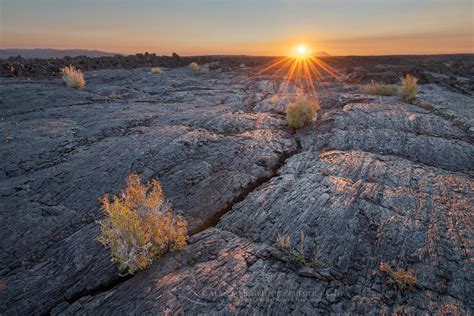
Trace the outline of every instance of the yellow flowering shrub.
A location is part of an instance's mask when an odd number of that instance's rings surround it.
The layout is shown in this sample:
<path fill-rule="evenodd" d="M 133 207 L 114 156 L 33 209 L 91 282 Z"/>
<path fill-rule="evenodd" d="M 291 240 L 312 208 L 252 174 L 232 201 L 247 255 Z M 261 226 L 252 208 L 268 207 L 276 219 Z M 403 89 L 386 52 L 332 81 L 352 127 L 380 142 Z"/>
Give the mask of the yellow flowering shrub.
<path fill-rule="evenodd" d="M 179 217 L 174 216 L 170 205 L 165 199 L 161 185 L 157 180 L 152 180 L 149 184 L 143 183 L 138 175 L 132 173 L 127 179 L 127 188 L 118 196 L 114 196 L 111 202 L 107 194 L 101 199 L 102 207 L 106 217 L 100 224 L 101 233 L 98 239 L 101 243 L 111 249 L 112 260 L 118 263 L 121 270 L 126 270 L 131 274 L 148 267 L 153 260 L 158 260 L 164 253 L 184 248 L 187 242 L 187 222 Z"/>

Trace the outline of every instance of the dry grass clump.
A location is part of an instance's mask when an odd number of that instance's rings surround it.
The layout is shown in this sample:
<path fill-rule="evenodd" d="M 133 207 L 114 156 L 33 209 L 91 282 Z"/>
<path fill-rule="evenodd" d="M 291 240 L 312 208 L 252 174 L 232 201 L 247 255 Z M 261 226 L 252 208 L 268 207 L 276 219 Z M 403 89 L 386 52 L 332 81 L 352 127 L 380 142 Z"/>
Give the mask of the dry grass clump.
<path fill-rule="evenodd" d="M 416 278 L 412 272 L 406 269 L 398 268 L 394 270 L 386 263 L 383 260 L 380 264 L 380 270 L 388 275 L 388 284 L 396 287 L 402 291 L 413 288 L 416 284 Z"/>
<path fill-rule="evenodd" d="M 418 90 L 417 83 L 418 79 L 410 75 L 406 75 L 406 77 L 401 79 L 401 85 L 399 90 L 399 94 L 401 99 L 406 102 L 410 102 L 414 100 L 416 97 Z"/>
<path fill-rule="evenodd" d="M 102 208 L 107 218 L 100 223 L 101 234 L 98 239 L 101 243 L 111 249 L 112 260 L 119 263 L 119 268 L 131 274 L 144 269 L 154 260 L 158 259 L 167 252 L 180 249 L 186 246 L 187 238 L 187 222 L 179 217 L 173 215 L 170 205 L 165 199 L 161 186 L 157 180 L 153 180 L 149 183 L 143 183 L 138 175 L 132 173 L 127 179 L 127 188 L 121 193 L 120 197 L 114 196 L 111 203 L 107 194 L 101 199 Z"/>
<path fill-rule="evenodd" d="M 159 67 L 152 67 L 150 71 L 151 74 L 163 74 L 163 70 Z"/>
<path fill-rule="evenodd" d="M 397 94 L 398 90 L 396 86 L 397 85 L 392 84 L 376 83 L 374 81 L 370 81 L 372 82 L 368 84 L 363 87 L 362 88 L 362 92 L 366 94 L 373 95 L 388 96 L 392 96 Z"/>
<path fill-rule="evenodd" d="M 199 66 L 196 62 L 191 62 L 188 66 L 191 70 L 196 71 L 198 71 L 200 67 Z"/>
<path fill-rule="evenodd" d="M 276 247 L 282 250 L 289 250 L 291 247 L 290 236 L 288 235 L 282 235 L 278 234 L 276 241 Z"/>
<path fill-rule="evenodd" d="M 309 267 L 313 269 L 319 269 L 326 266 L 321 260 L 314 259 L 307 261 L 307 258 L 305 256 L 305 236 L 302 230 L 300 233 L 299 244 L 298 246 L 293 248 L 291 244 L 290 235 L 282 235 L 278 234 L 276 241 L 276 247 L 285 252 L 291 255 L 292 261 L 298 266 L 305 266 Z"/>
<path fill-rule="evenodd" d="M 71 65 L 64 67 L 60 69 L 62 76 L 63 81 L 65 82 L 68 87 L 77 88 L 81 88 L 85 86 L 85 81 L 82 72 Z"/>
<path fill-rule="evenodd" d="M 288 125 L 294 128 L 299 128 L 303 127 L 306 123 L 310 123 L 314 119 L 317 117 L 317 113 L 320 109 L 320 105 L 318 101 L 310 99 L 306 97 L 298 97 L 295 102 L 288 104 L 285 111 L 287 116 Z"/>

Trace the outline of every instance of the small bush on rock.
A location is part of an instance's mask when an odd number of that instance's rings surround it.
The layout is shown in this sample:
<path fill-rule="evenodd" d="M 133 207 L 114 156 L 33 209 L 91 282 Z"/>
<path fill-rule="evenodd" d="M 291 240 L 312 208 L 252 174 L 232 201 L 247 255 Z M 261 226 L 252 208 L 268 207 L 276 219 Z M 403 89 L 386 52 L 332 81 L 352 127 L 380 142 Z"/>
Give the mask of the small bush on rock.
<path fill-rule="evenodd" d="M 71 65 L 64 67 L 60 69 L 62 76 L 63 81 L 65 82 L 68 87 L 77 88 L 81 88 L 85 86 L 85 81 L 82 72 Z"/>
<path fill-rule="evenodd" d="M 150 71 L 151 74 L 163 74 L 163 70 L 159 67 L 152 67 Z"/>
<path fill-rule="evenodd" d="M 138 175 L 132 173 L 127 179 L 127 188 L 122 192 L 120 197 L 116 196 L 110 201 L 107 194 L 101 200 L 106 219 L 100 222 L 101 233 L 98 239 L 101 243 L 111 249 L 112 260 L 119 263 L 119 268 L 132 274 L 149 266 L 152 261 L 160 258 L 165 253 L 185 247 L 187 240 L 187 222 L 179 217 L 173 215 L 170 204 L 165 200 L 161 186 L 157 180 L 152 180 L 149 184 L 143 183 Z"/>
<path fill-rule="evenodd" d="M 188 66 L 191 70 L 196 71 L 200 70 L 199 69 L 199 65 L 195 62 L 191 62 Z"/>
<path fill-rule="evenodd" d="M 312 100 L 306 97 L 298 97 L 294 103 L 289 103 L 286 108 L 286 112 L 288 123 L 288 125 L 294 128 L 301 128 L 306 124 L 310 122 L 317 117 L 317 113 L 320 108 L 319 102 L 316 100 Z"/>
<path fill-rule="evenodd" d="M 295 261 L 298 265 L 302 266 L 306 265 L 305 250 L 305 238 L 304 233 L 302 230 L 300 233 L 300 240 L 299 249 L 297 249 L 293 250 L 292 254 Z"/>
<path fill-rule="evenodd" d="M 280 233 L 277 237 L 276 242 L 276 246 L 281 250 L 283 250 L 288 251 L 291 247 L 290 236 L 288 235 L 280 235 Z"/>
<path fill-rule="evenodd" d="M 295 261 L 298 265 L 302 266 L 306 265 L 306 259 L 304 253 L 301 252 L 297 250 L 296 250 L 292 252 L 293 257 Z"/>
<path fill-rule="evenodd" d="M 380 270 L 388 275 L 388 284 L 396 287 L 402 291 L 413 288 L 416 284 L 416 278 L 412 272 L 406 269 L 398 268 L 394 270 L 386 263 L 383 260 L 380 264 Z"/>
<path fill-rule="evenodd" d="M 282 235 L 278 234 L 276 241 L 276 247 L 290 254 L 294 263 L 299 266 L 305 266 L 314 269 L 319 269 L 325 266 L 324 262 L 320 261 L 321 260 L 313 259 L 308 262 L 305 256 L 305 236 L 302 230 L 300 236 L 299 246 L 296 248 L 292 248 L 291 244 L 290 235 Z"/>
<path fill-rule="evenodd" d="M 323 261 L 317 259 L 313 259 L 312 261 L 307 264 L 307 266 L 309 266 L 311 268 L 315 269 L 319 269 L 325 266 L 324 262 L 321 262 Z"/>
<path fill-rule="evenodd" d="M 372 82 L 368 84 L 363 87 L 362 90 L 363 93 L 371 95 L 392 96 L 397 94 L 398 90 L 396 86 L 397 85 L 392 84 L 376 83 L 374 81 L 370 81 Z"/>
<path fill-rule="evenodd" d="M 406 102 L 410 102 L 414 100 L 416 97 L 418 90 L 417 83 L 418 79 L 410 75 L 406 75 L 406 77 L 401 79 L 401 85 L 399 90 L 399 94 L 401 99 Z"/>

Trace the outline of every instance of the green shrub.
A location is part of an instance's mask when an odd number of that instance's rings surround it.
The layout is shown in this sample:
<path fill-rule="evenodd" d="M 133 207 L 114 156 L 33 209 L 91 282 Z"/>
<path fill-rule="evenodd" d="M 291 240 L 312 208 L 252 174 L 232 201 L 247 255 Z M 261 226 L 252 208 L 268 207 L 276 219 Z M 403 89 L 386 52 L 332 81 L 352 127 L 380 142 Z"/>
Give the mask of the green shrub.
<path fill-rule="evenodd" d="M 406 102 L 410 102 L 414 100 L 416 97 L 418 90 L 417 83 L 418 79 L 410 75 L 406 75 L 406 77 L 401 79 L 401 85 L 399 90 L 399 94 L 401 99 Z"/>
<path fill-rule="evenodd" d="M 396 95 L 398 91 L 397 86 L 393 84 L 375 83 L 374 81 L 370 81 L 372 82 L 368 84 L 363 87 L 362 88 L 362 92 L 366 94 L 372 95 L 391 96 Z"/>
<path fill-rule="evenodd" d="M 305 254 L 305 236 L 302 230 L 300 233 L 300 239 L 298 247 L 292 248 L 290 237 L 289 235 L 282 235 L 278 234 L 276 241 L 276 247 L 286 252 L 291 255 L 293 263 L 299 266 L 305 266 L 314 269 L 319 269 L 326 266 L 323 262 L 317 259 L 312 259 L 311 261 L 307 261 Z"/>
<path fill-rule="evenodd" d="M 312 100 L 305 97 L 298 97 L 294 103 L 289 103 L 286 108 L 286 113 L 289 126 L 295 128 L 299 128 L 303 127 L 306 123 L 310 123 L 314 119 L 315 119 L 320 108 L 319 102 L 316 100 Z"/>
<path fill-rule="evenodd" d="M 191 70 L 196 71 L 198 71 L 200 67 L 199 66 L 196 62 L 191 62 L 188 66 Z"/>
<path fill-rule="evenodd" d="M 126 270 L 131 274 L 144 269 L 154 260 L 158 259 L 165 253 L 185 247 L 187 240 L 187 222 L 179 217 L 174 216 L 169 203 L 165 200 L 161 186 L 158 181 L 152 180 L 150 184 L 143 183 L 138 175 L 132 173 L 127 179 L 127 188 L 122 192 L 120 197 L 114 195 L 113 202 L 106 194 L 101 200 L 106 218 L 100 222 L 101 233 L 98 239 L 101 243 L 111 249 L 112 260 L 118 263 L 121 270 Z"/>
<path fill-rule="evenodd" d="M 292 252 L 293 257 L 295 261 L 298 265 L 302 266 L 306 265 L 306 261 L 304 253 L 301 252 L 297 250 L 296 250 Z"/>
<path fill-rule="evenodd" d="M 82 72 L 71 65 L 64 67 L 60 69 L 60 73 L 62 74 L 62 78 L 68 87 L 75 88 L 77 89 L 85 86 L 85 81 Z"/>
<path fill-rule="evenodd" d="M 306 260 L 304 252 L 305 252 L 305 238 L 304 233 L 302 230 L 300 233 L 300 242 L 299 249 L 297 249 L 293 250 L 292 254 L 295 261 L 298 265 L 302 266 L 306 265 Z"/>

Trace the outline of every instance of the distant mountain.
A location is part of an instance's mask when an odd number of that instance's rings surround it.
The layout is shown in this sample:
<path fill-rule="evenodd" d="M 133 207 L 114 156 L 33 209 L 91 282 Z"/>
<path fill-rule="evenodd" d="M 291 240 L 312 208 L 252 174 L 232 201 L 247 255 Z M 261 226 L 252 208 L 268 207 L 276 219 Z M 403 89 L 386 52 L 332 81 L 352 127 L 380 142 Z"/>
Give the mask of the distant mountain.
<path fill-rule="evenodd" d="M 317 52 L 313 54 L 312 55 L 316 57 L 326 57 L 331 56 L 330 54 L 324 51 L 320 51 L 318 52 Z"/>
<path fill-rule="evenodd" d="M 113 56 L 117 54 L 95 50 L 73 49 L 62 50 L 54 49 L 18 49 L 12 48 L 10 49 L 0 49 L 0 59 L 5 59 L 12 56 L 16 56 L 20 55 L 24 58 L 62 58 L 66 56 L 74 57 L 78 56 L 83 55 L 90 57 Z"/>

